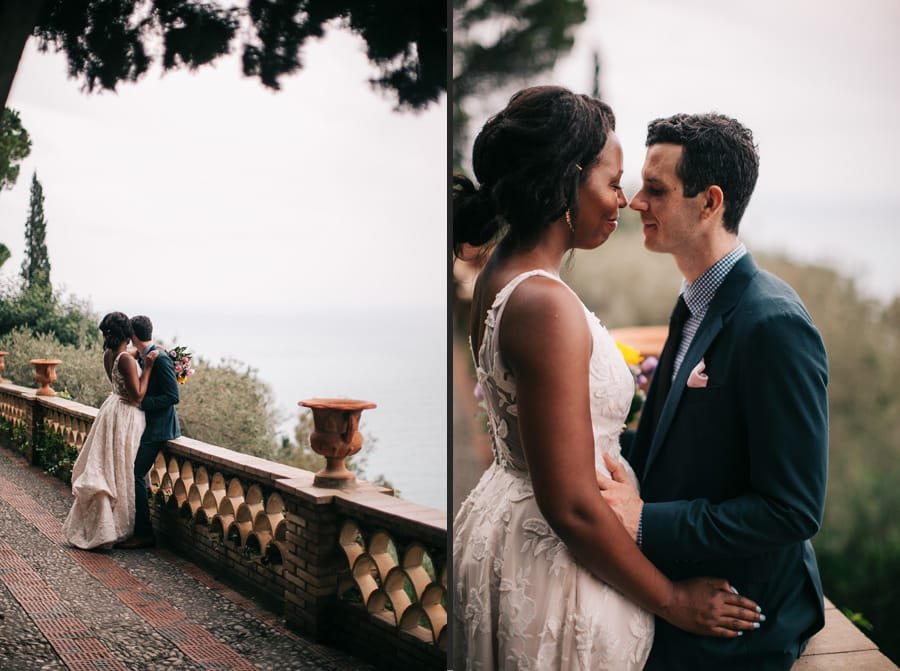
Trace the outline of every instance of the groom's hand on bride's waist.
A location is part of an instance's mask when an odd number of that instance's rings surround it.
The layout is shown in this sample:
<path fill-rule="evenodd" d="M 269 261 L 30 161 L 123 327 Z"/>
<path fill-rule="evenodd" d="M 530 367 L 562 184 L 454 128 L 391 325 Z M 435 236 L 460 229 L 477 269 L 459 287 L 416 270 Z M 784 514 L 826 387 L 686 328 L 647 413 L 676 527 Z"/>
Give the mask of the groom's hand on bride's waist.
<path fill-rule="evenodd" d="M 607 477 L 598 470 L 596 476 L 598 486 L 605 501 L 614 511 L 633 540 L 637 540 L 637 535 L 643 503 L 637 490 L 628 478 L 624 465 L 620 461 L 612 459 L 608 454 L 604 453 L 603 458 L 612 478 Z"/>

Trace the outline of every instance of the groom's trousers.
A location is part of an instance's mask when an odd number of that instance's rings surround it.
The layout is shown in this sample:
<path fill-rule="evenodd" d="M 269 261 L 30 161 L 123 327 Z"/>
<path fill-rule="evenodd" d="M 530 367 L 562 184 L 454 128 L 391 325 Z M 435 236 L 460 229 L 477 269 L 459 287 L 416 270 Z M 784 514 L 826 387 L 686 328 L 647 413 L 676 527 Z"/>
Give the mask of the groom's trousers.
<path fill-rule="evenodd" d="M 152 442 L 146 442 L 142 440 L 137 451 L 134 464 L 135 492 L 135 516 L 134 537 L 145 537 L 151 535 L 153 531 L 150 517 L 147 482 L 146 477 L 158 454 L 166 445 L 166 441 Z"/>

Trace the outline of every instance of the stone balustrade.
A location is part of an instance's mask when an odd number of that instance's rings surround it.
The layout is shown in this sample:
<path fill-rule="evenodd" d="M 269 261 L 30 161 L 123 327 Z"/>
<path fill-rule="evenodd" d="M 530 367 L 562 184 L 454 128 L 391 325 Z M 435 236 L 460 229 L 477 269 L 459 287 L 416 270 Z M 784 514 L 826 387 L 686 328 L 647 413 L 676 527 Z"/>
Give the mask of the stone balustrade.
<path fill-rule="evenodd" d="M 290 627 L 319 641 L 337 645 L 384 668 L 445 669 L 447 640 L 447 513 L 392 497 L 390 489 L 362 482 L 348 489 L 327 489 L 313 485 L 313 473 L 184 437 L 169 441 L 148 474 L 154 526 L 160 541 L 282 614 Z M 57 396 L 37 396 L 35 390 L 0 382 L 0 418 L 17 429 L 26 442 L 25 453 L 33 463 L 32 449 L 41 435 L 55 434 L 69 446 L 80 450 L 98 410 Z"/>

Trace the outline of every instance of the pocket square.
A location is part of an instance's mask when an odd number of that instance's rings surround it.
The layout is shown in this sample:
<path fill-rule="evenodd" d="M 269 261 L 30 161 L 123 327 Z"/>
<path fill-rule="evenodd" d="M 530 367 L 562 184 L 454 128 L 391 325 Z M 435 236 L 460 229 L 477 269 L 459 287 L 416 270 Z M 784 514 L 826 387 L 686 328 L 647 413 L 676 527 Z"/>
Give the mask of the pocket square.
<path fill-rule="evenodd" d="M 705 367 L 705 363 L 702 358 L 700 361 L 691 371 L 686 384 L 687 388 L 703 388 L 707 387 L 708 381 L 708 376 L 704 373 Z"/>

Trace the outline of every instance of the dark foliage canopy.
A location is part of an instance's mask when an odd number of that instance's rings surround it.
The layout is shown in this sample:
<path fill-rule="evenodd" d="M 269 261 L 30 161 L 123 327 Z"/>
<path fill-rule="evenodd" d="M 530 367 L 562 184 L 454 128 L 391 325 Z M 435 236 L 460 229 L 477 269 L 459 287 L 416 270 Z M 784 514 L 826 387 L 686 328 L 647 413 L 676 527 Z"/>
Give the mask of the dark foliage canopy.
<path fill-rule="evenodd" d="M 181 67 L 196 69 L 235 49 L 240 49 L 244 75 L 258 77 L 265 86 L 278 90 L 280 78 L 302 68 L 301 49 L 308 39 L 322 36 L 328 23 L 333 21 L 358 34 L 366 41 L 368 58 L 378 69 L 370 84 L 396 96 L 399 109 L 422 109 L 446 90 L 447 25 L 445 3 L 434 0 L 248 0 L 241 2 L 209 2 L 186 0 L 46 0 L 33 32 L 43 50 L 54 47 L 67 53 L 70 76 L 83 80 L 86 90 L 115 89 L 120 81 L 137 81 L 157 58 L 165 70 Z"/>
<path fill-rule="evenodd" d="M 31 143 L 28 133 L 21 123 L 18 112 L 4 107 L 0 121 L 0 189 L 12 188 L 18 177 L 20 168 L 19 163 L 30 153 Z"/>
<path fill-rule="evenodd" d="M 535 77 L 551 69 L 560 55 L 570 50 L 574 41 L 573 29 L 585 20 L 587 12 L 586 0 L 454 0 L 454 40 L 453 102 L 454 160 L 457 165 L 467 139 L 468 116 L 465 111 L 465 100 L 514 83 L 535 82 Z M 484 35 L 493 35 L 495 39 L 485 39 Z"/>

